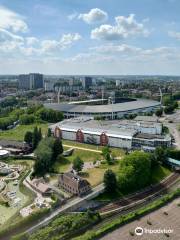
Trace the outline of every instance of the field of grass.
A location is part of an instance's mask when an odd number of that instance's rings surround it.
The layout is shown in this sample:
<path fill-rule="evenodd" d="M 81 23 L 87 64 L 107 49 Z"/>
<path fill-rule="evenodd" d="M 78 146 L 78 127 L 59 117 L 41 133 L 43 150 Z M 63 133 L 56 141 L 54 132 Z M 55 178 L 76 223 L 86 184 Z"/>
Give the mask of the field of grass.
<path fill-rule="evenodd" d="M 56 162 L 54 167 L 57 172 L 65 172 L 69 170 L 70 166 L 72 163 L 74 158 L 79 157 L 85 162 L 92 162 L 100 160 L 104 160 L 104 159 L 101 153 L 94 152 L 90 151 L 84 150 L 75 149 L 72 155 L 68 157 L 64 158 L 64 160 L 62 161 Z M 112 165 L 102 164 L 100 166 L 86 170 L 83 174 L 83 178 L 84 177 L 89 181 L 92 186 L 95 186 L 101 183 L 103 180 L 104 173 L 108 168 L 114 170 L 112 171 L 117 172 L 119 167 L 119 160 Z M 115 155 L 117 157 L 122 157 L 124 156 L 124 152 L 120 149 L 112 149 L 113 155 Z M 64 149 L 67 150 L 67 147 Z"/>
<path fill-rule="evenodd" d="M 47 132 L 48 124 L 40 124 L 36 123 L 38 124 L 24 125 L 20 125 L 13 129 L 4 131 L 0 131 L 0 139 L 11 140 L 23 141 L 25 133 L 28 131 L 33 131 L 34 127 L 36 126 L 41 128 L 43 134 L 45 134 Z"/>
<path fill-rule="evenodd" d="M 104 146 L 94 145 L 83 143 L 79 143 L 74 141 L 66 140 L 62 140 L 63 144 L 67 145 L 72 146 L 83 148 L 86 148 L 95 150 L 102 151 L 103 147 Z M 111 152 L 112 153 L 114 157 L 118 157 L 122 156 L 120 157 L 124 156 L 125 153 L 123 152 L 125 151 L 119 148 L 110 148 Z"/>
<path fill-rule="evenodd" d="M 87 179 L 93 187 L 98 185 L 99 184 L 103 182 L 103 179 L 105 171 L 109 169 L 113 170 L 116 174 L 117 173 L 119 168 L 119 161 L 121 160 L 116 161 L 113 165 L 109 165 L 105 163 L 106 164 L 101 164 L 100 166 L 86 170 L 87 171 L 83 172 L 83 177 Z"/>

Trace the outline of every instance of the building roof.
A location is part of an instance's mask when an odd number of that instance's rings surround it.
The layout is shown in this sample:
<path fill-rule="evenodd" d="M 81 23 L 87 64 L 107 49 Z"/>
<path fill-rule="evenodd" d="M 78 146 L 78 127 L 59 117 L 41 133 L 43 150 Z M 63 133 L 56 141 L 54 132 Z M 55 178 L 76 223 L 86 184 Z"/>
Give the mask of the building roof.
<path fill-rule="evenodd" d="M 160 104 L 161 103 L 153 100 L 143 99 L 138 99 L 135 101 L 131 102 L 125 102 L 113 104 L 101 105 L 93 105 L 95 106 L 89 105 L 82 105 L 63 103 L 58 104 L 56 103 L 48 103 L 44 104 L 45 107 L 60 111 L 64 112 L 77 113 L 92 113 L 96 114 L 101 113 L 120 112 L 124 112 L 141 109 L 151 107 L 159 106 Z"/>
<path fill-rule="evenodd" d="M 81 188 L 86 186 L 90 186 L 90 184 L 87 180 L 82 178 L 79 176 L 75 174 L 71 171 L 69 172 L 68 172 L 61 174 L 59 180 L 65 182 L 69 185 L 75 187 L 79 190 Z"/>
<path fill-rule="evenodd" d="M 167 135 L 163 136 L 165 135 L 161 135 L 157 134 L 159 135 L 154 134 L 142 133 L 138 133 L 133 137 L 140 139 L 156 140 L 161 140 L 161 141 L 163 140 L 168 141 L 166 140 L 171 140 L 171 139 L 170 135 Z"/>
<path fill-rule="evenodd" d="M 123 129 L 119 127 L 115 124 L 112 123 L 117 123 L 117 121 L 101 121 L 93 120 L 90 118 L 75 118 L 73 119 L 68 119 L 53 125 L 51 127 L 54 131 L 55 127 L 59 127 L 62 130 L 71 132 L 76 132 L 80 129 L 84 133 L 89 134 L 100 135 L 104 132 L 107 136 L 114 137 L 132 139 L 132 138 L 137 132 L 136 130 L 132 129 Z"/>
<path fill-rule="evenodd" d="M 158 122 L 158 117 L 156 116 L 138 116 L 134 119 L 137 121 L 151 122 Z"/>

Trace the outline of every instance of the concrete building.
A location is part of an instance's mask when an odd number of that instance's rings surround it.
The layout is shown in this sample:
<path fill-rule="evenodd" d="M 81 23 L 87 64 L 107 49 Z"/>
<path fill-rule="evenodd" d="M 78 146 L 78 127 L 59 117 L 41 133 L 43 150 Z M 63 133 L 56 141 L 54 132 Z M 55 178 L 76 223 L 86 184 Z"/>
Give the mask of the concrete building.
<path fill-rule="evenodd" d="M 91 191 L 91 187 L 88 181 L 75 174 L 73 171 L 65 173 L 61 174 L 60 173 L 59 182 L 59 187 L 64 188 L 62 189 L 68 192 L 73 195 L 77 195 L 80 196 L 84 195 L 89 192 Z"/>
<path fill-rule="evenodd" d="M 32 73 L 28 74 L 23 74 L 19 75 L 18 84 L 20 89 L 29 90 L 37 89 L 45 87 L 44 86 L 43 79 L 43 75 L 38 73 Z"/>
<path fill-rule="evenodd" d="M 84 89 L 87 89 L 92 86 L 92 77 L 84 77 L 82 80 L 82 85 Z"/>
<path fill-rule="evenodd" d="M 124 127 L 123 121 L 116 121 L 118 120 L 110 121 L 97 121 L 90 118 L 84 117 L 82 118 L 77 118 L 65 120 L 51 126 L 51 129 L 54 134 L 54 136 L 60 138 L 68 140 L 76 141 L 82 143 L 86 143 L 100 145 L 104 146 L 117 147 L 130 150 L 133 149 L 145 149 L 150 151 L 154 149 L 158 146 L 163 146 L 167 147 L 171 145 L 171 137 L 168 135 L 162 135 L 162 124 L 158 123 L 144 126 L 140 122 L 136 122 L 129 121 L 129 128 L 128 125 L 128 121 L 126 122 L 126 126 Z"/>

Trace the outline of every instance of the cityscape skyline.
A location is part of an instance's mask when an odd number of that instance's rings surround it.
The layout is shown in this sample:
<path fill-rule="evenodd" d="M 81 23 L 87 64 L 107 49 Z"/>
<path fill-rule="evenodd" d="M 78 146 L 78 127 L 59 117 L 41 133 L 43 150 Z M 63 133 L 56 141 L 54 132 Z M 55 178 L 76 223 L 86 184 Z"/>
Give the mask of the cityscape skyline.
<path fill-rule="evenodd" d="M 180 71 L 178 67 L 180 63 L 180 30 L 178 26 L 180 22 L 180 17 L 178 11 L 180 4 L 177 0 L 144 0 L 136 0 L 132 3 L 114 0 L 110 2 L 109 1 L 95 0 L 83 2 L 79 0 L 75 1 L 69 0 L 60 2 L 56 0 L 49 1 L 35 0 L 28 3 L 24 4 L 19 0 L 12 1 L 6 0 L 0 0 L 0 74 L 15 74 L 33 72 L 40 72 L 44 74 L 67 74 L 71 75 L 76 74 L 89 75 L 136 75 L 140 74 L 149 75 L 179 75 Z"/>

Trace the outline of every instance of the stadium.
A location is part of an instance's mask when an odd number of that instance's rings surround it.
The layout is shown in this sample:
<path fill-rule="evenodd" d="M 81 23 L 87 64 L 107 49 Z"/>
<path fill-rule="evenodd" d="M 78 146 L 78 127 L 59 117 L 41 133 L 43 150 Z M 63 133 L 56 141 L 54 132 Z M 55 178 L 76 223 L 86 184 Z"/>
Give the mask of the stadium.
<path fill-rule="evenodd" d="M 82 116 L 86 116 L 95 118 L 96 117 L 100 117 L 106 119 L 119 119 L 125 116 L 125 115 L 150 112 L 155 110 L 161 106 L 161 103 L 157 101 L 146 99 L 137 99 L 123 98 L 116 100 L 112 101 L 110 97 L 109 99 L 99 99 L 84 101 L 73 102 L 63 103 L 46 103 L 44 107 L 60 111 L 64 113 L 64 117 L 67 118 L 73 118 Z"/>

